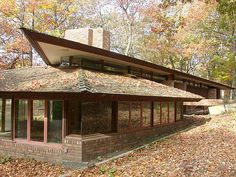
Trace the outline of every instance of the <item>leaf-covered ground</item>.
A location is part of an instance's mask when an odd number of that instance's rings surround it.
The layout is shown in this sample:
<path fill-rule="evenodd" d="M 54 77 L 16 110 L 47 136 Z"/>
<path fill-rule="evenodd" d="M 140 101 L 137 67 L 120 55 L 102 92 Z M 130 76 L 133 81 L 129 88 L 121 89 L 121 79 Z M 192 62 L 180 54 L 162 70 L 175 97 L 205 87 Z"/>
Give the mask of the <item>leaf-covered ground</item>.
<path fill-rule="evenodd" d="M 236 176 L 236 115 L 232 114 L 224 115 L 212 117 L 209 121 L 209 116 L 204 116 L 196 118 L 196 125 L 199 119 L 207 119 L 206 123 L 184 132 L 182 132 L 168 138 L 160 140 L 119 159 L 114 160 L 98 166 L 79 171 L 80 170 L 70 170 L 57 165 L 52 165 L 31 160 L 19 159 L 13 159 L 3 164 L 0 164 L 0 176 L 59 176 L 59 174 L 70 173 L 70 176 L 150 176 L 198 176 Z"/>

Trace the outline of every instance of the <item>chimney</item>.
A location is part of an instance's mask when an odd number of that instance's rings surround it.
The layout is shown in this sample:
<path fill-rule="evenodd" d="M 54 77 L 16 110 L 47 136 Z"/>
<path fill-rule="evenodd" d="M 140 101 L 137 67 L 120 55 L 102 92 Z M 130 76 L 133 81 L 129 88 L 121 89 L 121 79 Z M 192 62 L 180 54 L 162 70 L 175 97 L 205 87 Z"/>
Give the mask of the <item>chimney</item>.
<path fill-rule="evenodd" d="M 97 29 L 93 29 L 93 46 L 96 47 L 101 48 L 106 50 L 110 50 L 110 34 L 107 30 L 106 32 L 103 28 L 95 28 Z"/>
<path fill-rule="evenodd" d="M 75 41 L 73 42 L 78 42 L 88 45 L 92 45 L 93 39 L 93 31 L 91 29 L 87 28 L 82 28 L 78 29 L 74 29 L 66 30 L 65 32 L 65 36 L 64 38 L 68 40 Z"/>
<path fill-rule="evenodd" d="M 66 30 L 65 33 L 65 39 L 66 39 L 77 42 L 92 46 L 104 49 L 106 50 L 110 50 L 110 33 L 102 28 L 91 29 L 87 28 L 81 28 L 79 29 L 74 29 Z"/>

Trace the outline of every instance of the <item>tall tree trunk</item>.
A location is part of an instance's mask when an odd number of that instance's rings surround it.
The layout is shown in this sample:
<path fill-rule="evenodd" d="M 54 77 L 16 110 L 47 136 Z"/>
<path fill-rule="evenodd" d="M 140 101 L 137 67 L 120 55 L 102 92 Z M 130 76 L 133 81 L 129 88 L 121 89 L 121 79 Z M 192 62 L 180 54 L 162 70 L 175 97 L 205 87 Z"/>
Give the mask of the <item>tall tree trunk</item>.
<path fill-rule="evenodd" d="M 131 46 L 132 48 L 133 34 L 133 26 L 132 22 L 129 22 L 129 36 L 127 45 L 125 51 L 125 55 L 129 55 L 130 54 Z"/>

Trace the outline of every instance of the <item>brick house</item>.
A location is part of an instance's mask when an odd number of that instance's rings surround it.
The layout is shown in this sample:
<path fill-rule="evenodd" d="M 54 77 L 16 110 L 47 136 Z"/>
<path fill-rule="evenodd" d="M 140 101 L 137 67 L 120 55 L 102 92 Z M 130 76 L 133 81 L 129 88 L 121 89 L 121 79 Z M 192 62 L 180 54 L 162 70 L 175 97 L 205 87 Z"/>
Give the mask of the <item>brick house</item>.
<path fill-rule="evenodd" d="M 16 155 L 28 156 L 43 160 L 58 162 L 71 162 L 76 163 L 87 162 L 99 156 L 139 145 L 147 138 L 163 132 L 163 127 L 169 127 L 182 126 L 183 102 L 194 102 L 202 100 L 203 98 L 216 99 L 220 98 L 220 89 L 233 89 L 222 84 L 140 60 L 109 51 L 110 45 L 109 33 L 101 29 L 83 29 L 66 31 L 65 39 L 50 36 L 23 28 L 22 30 L 29 41 L 48 66 L 42 67 L 33 67 L 0 71 L 0 152 Z"/>

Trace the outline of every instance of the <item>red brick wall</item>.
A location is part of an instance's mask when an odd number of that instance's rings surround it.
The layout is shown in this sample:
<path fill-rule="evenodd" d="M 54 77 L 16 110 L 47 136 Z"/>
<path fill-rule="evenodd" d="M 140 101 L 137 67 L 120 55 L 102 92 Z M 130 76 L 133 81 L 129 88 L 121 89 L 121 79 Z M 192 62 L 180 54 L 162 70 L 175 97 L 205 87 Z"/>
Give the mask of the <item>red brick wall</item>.
<path fill-rule="evenodd" d="M 171 132 L 175 132 L 189 125 L 189 120 L 184 119 L 172 124 L 160 127 L 152 127 L 141 130 L 137 130 L 132 132 L 123 133 L 101 134 L 95 134 L 84 136 L 82 140 L 80 135 L 71 135 L 66 137 L 62 145 L 55 146 L 53 145 L 47 144 L 20 142 L 16 142 L 8 140 L 0 140 L 0 153 L 5 154 L 17 156 L 21 156 L 33 158 L 44 161 L 54 162 L 59 163 L 63 163 L 68 162 L 77 164 L 81 162 L 86 162 L 108 153 L 119 151 L 126 149 L 130 149 L 138 146 L 148 142 L 152 138 L 167 134 Z"/>
<path fill-rule="evenodd" d="M 16 142 L 8 140 L 0 140 L 0 153 L 3 155 L 12 155 L 16 156 L 34 158 L 39 160 L 46 161 L 60 163 L 62 159 L 62 148 L 48 145 L 39 145 L 31 143 Z"/>
<path fill-rule="evenodd" d="M 120 151 L 126 149 L 130 149 L 144 144 L 147 143 L 150 138 L 161 136 L 161 135 L 177 131 L 183 128 L 188 126 L 190 124 L 189 120 L 187 120 L 183 119 L 179 121 L 170 125 L 168 125 L 161 127 L 153 127 L 127 133 L 116 133 L 103 136 L 104 137 L 100 136 L 93 138 L 89 139 L 91 138 L 83 139 L 82 142 L 82 160 L 85 162 L 98 157 L 99 156 L 103 155 L 117 151 Z"/>

